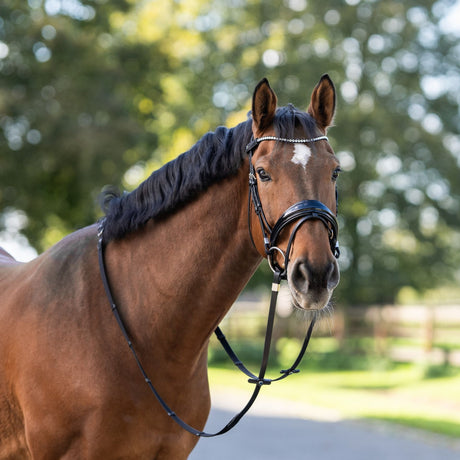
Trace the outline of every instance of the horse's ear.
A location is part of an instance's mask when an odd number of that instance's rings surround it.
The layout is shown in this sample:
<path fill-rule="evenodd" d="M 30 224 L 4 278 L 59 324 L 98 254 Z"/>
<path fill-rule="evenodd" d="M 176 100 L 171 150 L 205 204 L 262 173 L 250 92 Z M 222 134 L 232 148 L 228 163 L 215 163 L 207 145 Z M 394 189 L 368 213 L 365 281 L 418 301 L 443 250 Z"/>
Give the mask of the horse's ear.
<path fill-rule="evenodd" d="M 268 80 L 265 78 L 259 82 L 254 91 L 252 103 L 252 111 L 253 127 L 255 132 L 260 134 L 272 125 L 275 114 L 277 103 L 277 99 L 276 95 L 270 86 Z"/>
<path fill-rule="evenodd" d="M 336 96 L 335 88 L 333 83 L 329 76 L 326 74 L 321 77 L 319 82 L 315 87 L 312 93 L 310 104 L 307 111 L 316 121 L 320 129 L 325 133 L 327 129 L 332 123 L 333 117 L 335 112 Z"/>

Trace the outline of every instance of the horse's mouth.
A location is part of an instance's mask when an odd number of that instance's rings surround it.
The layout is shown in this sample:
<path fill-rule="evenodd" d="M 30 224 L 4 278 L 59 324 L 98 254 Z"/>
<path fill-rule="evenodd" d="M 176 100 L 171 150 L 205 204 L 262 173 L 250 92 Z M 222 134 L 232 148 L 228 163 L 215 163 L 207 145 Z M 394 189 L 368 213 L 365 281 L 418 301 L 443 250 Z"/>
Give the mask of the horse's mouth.
<path fill-rule="evenodd" d="M 287 278 L 293 304 L 296 308 L 306 311 L 320 311 L 329 305 L 332 294 L 339 282 L 340 278 L 339 268 L 336 259 L 330 259 L 321 264 L 313 264 L 306 258 L 299 257 L 289 265 Z"/>
<path fill-rule="evenodd" d="M 289 289 L 290 289 L 292 305 L 297 309 L 303 311 L 318 311 L 322 310 L 330 305 L 333 290 L 325 289 L 318 291 L 307 291 L 306 293 L 300 292 L 288 281 Z"/>

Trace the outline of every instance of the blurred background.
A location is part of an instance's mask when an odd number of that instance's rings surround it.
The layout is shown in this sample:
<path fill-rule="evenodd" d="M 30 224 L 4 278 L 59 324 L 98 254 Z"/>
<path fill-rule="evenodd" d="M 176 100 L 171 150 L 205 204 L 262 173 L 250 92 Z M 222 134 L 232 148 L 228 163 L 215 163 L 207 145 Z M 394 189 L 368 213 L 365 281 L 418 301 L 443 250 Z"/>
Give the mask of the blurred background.
<path fill-rule="evenodd" d="M 334 407 L 351 416 L 376 417 L 460 437 L 460 201 L 460 65 L 460 3 L 452 0 L 427 1 L 365 0 L 276 0 L 272 1 L 240 0 L 2 0 L 0 7 L 0 244 L 21 260 L 28 260 L 76 229 L 92 223 L 101 215 L 96 198 L 107 183 L 131 191 L 155 169 L 190 148 L 201 136 L 221 124 L 230 127 L 246 119 L 253 88 L 262 77 L 268 78 L 282 106 L 290 102 L 305 110 L 313 87 L 323 73 L 329 73 L 337 88 L 338 105 L 335 125 L 328 134 L 343 170 L 339 180 L 340 261 L 341 283 L 335 294 L 335 309 L 327 313 L 313 339 L 307 368 L 312 378 L 297 385 L 316 385 L 309 394 L 317 394 L 317 405 Z M 269 272 L 264 263 L 223 325 L 247 359 L 257 361 L 262 339 Z M 275 362 L 291 360 L 306 326 L 285 301 L 279 313 Z M 216 385 L 232 382 L 217 346 L 212 343 L 210 357 Z M 351 398 L 363 398 L 363 404 L 340 404 Z"/>

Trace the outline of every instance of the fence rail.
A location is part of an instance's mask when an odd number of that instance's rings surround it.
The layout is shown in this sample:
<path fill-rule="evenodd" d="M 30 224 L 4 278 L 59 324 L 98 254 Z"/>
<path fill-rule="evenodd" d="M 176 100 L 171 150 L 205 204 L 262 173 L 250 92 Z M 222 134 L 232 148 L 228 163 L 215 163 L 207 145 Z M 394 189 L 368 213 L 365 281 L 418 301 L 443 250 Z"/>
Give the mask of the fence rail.
<path fill-rule="evenodd" d="M 315 337 L 334 337 L 339 345 L 351 338 L 367 338 L 371 340 L 374 351 L 395 361 L 420 362 L 435 364 L 448 364 L 460 367 L 460 304 L 458 305 L 413 305 L 409 306 L 393 305 L 357 307 L 345 307 L 338 306 L 323 315 L 315 331 Z M 267 304 L 267 299 L 253 299 L 237 302 L 225 319 L 223 325 L 227 334 L 235 339 L 252 339 L 263 336 L 265 327 Z M 292 311 L 288 294 L 281 292 L 274 334 L 275 341 L 285 336 L 302 338 L 305 333 L 306 322 L 302 313 Z"/>

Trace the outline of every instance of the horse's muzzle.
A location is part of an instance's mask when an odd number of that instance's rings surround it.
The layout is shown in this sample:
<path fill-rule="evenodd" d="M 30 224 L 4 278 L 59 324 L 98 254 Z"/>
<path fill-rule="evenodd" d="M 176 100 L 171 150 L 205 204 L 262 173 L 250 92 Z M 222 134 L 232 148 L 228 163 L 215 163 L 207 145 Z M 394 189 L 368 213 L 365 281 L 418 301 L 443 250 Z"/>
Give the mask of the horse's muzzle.
<path fill-rule="evenodd" d="M 288 270 L 288 281 L 294 303 L 298 307 L 307 310 L 319 310 L 325 307 L 329 302 L 333 291 L 339 282 L 340 276 L 337 260 L 334 258 L 320 265 L 314 265 L 304 258 L 299 258 L 292 261 Z"/>

